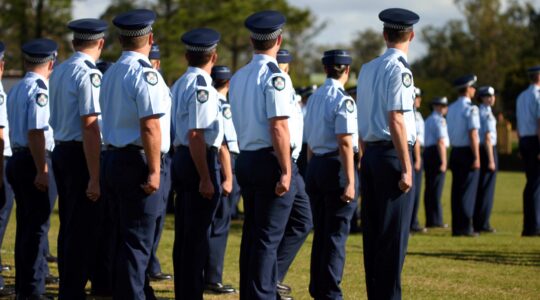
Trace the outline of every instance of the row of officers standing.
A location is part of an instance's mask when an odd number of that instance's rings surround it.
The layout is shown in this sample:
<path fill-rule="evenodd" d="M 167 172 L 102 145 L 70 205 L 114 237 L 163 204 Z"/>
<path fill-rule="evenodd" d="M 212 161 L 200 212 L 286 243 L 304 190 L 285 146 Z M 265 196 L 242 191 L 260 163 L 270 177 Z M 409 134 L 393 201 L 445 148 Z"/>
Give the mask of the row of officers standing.
<path fill-rule="evenodd" d="M 345 245 L 360 193 L 367 295 L 372 299 L 401 299 L 401 273 L 410 231 L 420 231 L 416 216 L 422 165 L 420 146 L 424 146 L 427 227 L 444 227 L 440 200 L 446 167 L 446 150 L 449 141 L 453 148 L 449 164 L 452 171 L 452 233 L 457 236 L 475 236 L 477 232 L 494 231 L 489 222 L 497 166 L 495 120 L 491 111 L 495 94 L 492 87 L 479 88 L 480 111 L 471 101 L 475 94 L 475 75 L 462 77 L 454 82 L 461 97 L 449 107 L 446 123 L 447 98 L 436 98 L 432 103 L 433 112 L 423 125 L 416 110 L 420 98 L 406 57 L 419 15 L 404 9 L 388 9 L 380 12 L 387 52 L 362 67 L 358 78 L 357 102 L 343 90 L 349 76 L 352 59 L 346 50 L 325 51 L 322 61 L 327 78 L 302 108 L 288 73 L 289 53 L 281 49 L 285 17 L 277 11 L 260 11 L 245 19 L 254 53 L 252 60 L 233 75 L 227 67 L 217 65 L 220 34 L 213 29 L 197 28 L 182 35 L 188 69 L 169 89 L 149 58 L 152 52 L 154 12 L 142 9 L 119 14 L 113 21 L 119 32 L 123 55 L 102 74 L 96 63 L 102 51 L 107 23 L 96 19 L 70 21 L 75 54 L 55 68 L 56 42 L 46 39 L 33 40 L 22 46 L 27 74 L 0 102 L 0 128 L 8 129 L 13 153 L 5 170 L 17 202 L 17 227 L 15 257 L 17 299 L 44 299 L 46 228 L 52 208 L 47 193 L 48 185 L 47 149 L 52 149 L 52 160 L 59 196 L 60 231 L 58 239 L 59 299 L 85 299 L 85 285 L 90 279 L 94 295 L 111 295 L 116 299 L 156 299 L 149 282 L 156 247 L 160 237 L 170 189 L 176 192 L 173 262 L 176 299 L 202 299 L 205 288 L 221 293 L 235 292 L 233 288 L 222 284 L 223 261 L 231 212 L 241 189 L 245 214 L 240 254 L 240 299 L 291 299 L 290 288 L 282 283 L 294 257 L 313 228 L 309 291 L 314 299 L 342 299 L 341 283 L 345 258 Z M 529 164 L 524 202 L 526 206 L 524 235 L 540 234 L 537 121 L 540 117 L 538 88 L 540 67 L 529 71 L 533 85 L 518 99 L 518 125 L 522 154 Z M 308 162 L 305 171 L 300 173 L 302 148 Z"/>

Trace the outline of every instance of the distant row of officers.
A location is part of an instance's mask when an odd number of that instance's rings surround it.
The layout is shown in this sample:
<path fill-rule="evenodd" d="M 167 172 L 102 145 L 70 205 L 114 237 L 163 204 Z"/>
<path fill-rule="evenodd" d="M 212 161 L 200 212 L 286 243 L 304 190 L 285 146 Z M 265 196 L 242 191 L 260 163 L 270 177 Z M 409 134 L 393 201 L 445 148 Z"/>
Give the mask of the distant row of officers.
<path fill-rule="evenodd" d="M 55 66 L 57 44 L 49 39 L 32 40 L 22 46 L 27 75 L 6 95 L 0 92 L 0 122 L 5 143 L 9 138 L 12 153 L 5 170 L 17 202 L 17 227 L 15 257 L 17 299 L 45 299 L 45 262 L 47 228 L 52 207 L 47 191 L 50 186 L 46 153 L 51 152 L 59 200 L 60 230 L 58 240 L 59 299 L 84 299 L 86 282 L 92 281 L 92 294 L 122 299 L 156 299 L 148 279 L 156 273 L 153 258 L 161 234 L 170 190 L 176 191 L 173 262 L 176 299 L 202 299 L 204 290 L 231 294 L 235 289 L 222 283 L 223 263 L 231 213 L 242 193 L 245 216 L 240 253 L 240 299 L 292 299 L 291 288 L 282 281 L 309 232 L 314 231 L 311 258 L 309 292 L 314 299 L 342 299 L 341 283 L 345 259 L 345 246 L 360 195 L 365 273 L 368 299 L 401 299 L 401 274 L 410 232 L 424 231 L 416 220 L 423 168 L 426 180 L 425 199 L 427 227 L 444 227 L 440 198 L 448 164 L 452 171 L 452 232 L 454 236 L 476 236 L 480 232 L 495 232 L 489 222 L 497 171 L 496 122 L 491 110 L 496 96 L 492 86 L 475 89 L 476 75 L 461 76 L 454 84 L 461 96 L 449 106 L 445 97 L 432 100 L 432 113 L 425 122 L 416 110 L 420 106 L 421 92 L 416 87 L 406 56 L 419 15 L 404 9 L 386 9 L 379 14 L 387 47 L 386 53 L 363 66 L 358 77 L 357 102 L 344 89 L 353 59 L 345 49 L 325 51 L 322 60 L 327 79 L 320 87 L 299 97 L 288 74 L 291 55 L 282 47 L 285 17 L 277 11 L 262 11 L 249 16 L 245 22 L 254 52 L 252 60 L 233 75 L 227 67 L 217 65 L 220 33 L 208 28 L 193 29 L 182 36 L 188 68 L 169 90 L 159 71 L 159 51 L 153 40 L 152 25 L 157 17 L 153 11 L 141 9 L 118 14 L 113 21 L 119 32 L 123 55 L 113 64 L 98 64 L 108 23 L 93 18 L 70 21 L 75 52 L 69 59 Z M 524 195 L 524 236 L 540 235 L 539 171 L 540 67 L 530 69 L 531 86 L 518 99 L 518 126 L 522 156 L 526 160 L 527 186 Z M 449 164 L 445 151 L 452 146 Z M 480 108 L 471 102 L 477 96 Z"/>

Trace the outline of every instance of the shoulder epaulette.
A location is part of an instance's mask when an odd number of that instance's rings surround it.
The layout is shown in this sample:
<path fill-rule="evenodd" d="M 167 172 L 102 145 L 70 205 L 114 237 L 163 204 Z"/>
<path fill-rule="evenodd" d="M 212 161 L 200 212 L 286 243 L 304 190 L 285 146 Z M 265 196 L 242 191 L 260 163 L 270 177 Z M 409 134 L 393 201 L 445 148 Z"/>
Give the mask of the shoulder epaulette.
<path fill-rule="evenodd" d="M 44 81 L 40 79 L 37 79 L 36 82 L 39 88 L 46 90 L 47 90 L 47 87 Z"/>
<path fill-rule="evenodd" d="M 338 90 L 342 92 L 345 96 L 350 96 L 350 94 L 346 92 L 343 88 L 339 88 Z"/>
<path fill-rule="evenodd" d="M 87 60 L 84 61 L 84 62 L 89 68 L 94 69 L 98 69 L 93 63 Z"/>
<path fill-rule="evenodd" d="M 410 66 L 406 60 L 405 60 L 401 55 L 398 59 L 406 68 L 410 70 Z"/>
<path fill-rule="evenodd" d="M 145 61 L 146 60 L 140 59 L 137 61 L 144 67 L 148 68 L 152 68 L 152 65 Z"/>
<path fill-rule="evenodd" d="M 278 66 L 274 63 L 272 62 L 268 62 L 267 65 L 271 72 L 274 73 L 281 73 L 281 71 Z"/>
<path fill-rule="evenodd" d="M 198 75 L 197 78 L 197 85 L 200 86 L 207 86 L 206 80 L 205 80 L 204 76 L 200 75 Z"/>

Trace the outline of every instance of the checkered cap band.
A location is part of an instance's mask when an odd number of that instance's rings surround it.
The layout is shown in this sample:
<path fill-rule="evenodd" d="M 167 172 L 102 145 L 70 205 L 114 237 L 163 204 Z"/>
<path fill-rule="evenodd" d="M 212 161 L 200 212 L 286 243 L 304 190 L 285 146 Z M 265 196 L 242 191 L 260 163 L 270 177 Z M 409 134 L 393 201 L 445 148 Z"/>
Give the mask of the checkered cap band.
<path fill-rule="evenodd" d="M 186 50 L 194 52 L 208 52 L 216 48 L 217 46 L 217 44 L 216 44 L 209 46 L 199 46 L 187 45 L 186 43 Z"/>
<path fill-rule="evenodd" d="M 34 64 L 38 64 L 45 63 L 49 61 L 57 59 L 56 58 L 56 54 L 51 55 L 46 57 L 33 57 L 26 54 L 24 54 L 24 59 L 28 62 Z"/>
<path fill-rule="evenodd" d="M 104 37 L 105 35 L 105 33 L 104 32 L 98 33 L 90 33 L 74 32 L 74 39 L 87 41 L 91 41 L 100 39 Z"/>
<path fill-rule="evenodd" d="M 251 38 L 255 40 L 265 41 L 268 40 L 276 39 L 282 33 L 282 29 L 279 29 L 275 31 L 270 33 L 259 33 L 251 32 Z"/>
<path fill-rule="evenodd" d="M 388 23 L 384 23 L 384 28 L 394 29 L 395 30 L 408 31 L 412 31 L 413 27 L 414 26 L 406 25 L 394 24 Z"/>
<path fill-rule="evenodd" d="M 146 35 L 152 32 L 152 26 L 147 26 L 147 27 L 139 29 L 134 30 L 122 29 L 119 30 L 119 34 L 123 36 L 130 37 L 137 37 Z"/>

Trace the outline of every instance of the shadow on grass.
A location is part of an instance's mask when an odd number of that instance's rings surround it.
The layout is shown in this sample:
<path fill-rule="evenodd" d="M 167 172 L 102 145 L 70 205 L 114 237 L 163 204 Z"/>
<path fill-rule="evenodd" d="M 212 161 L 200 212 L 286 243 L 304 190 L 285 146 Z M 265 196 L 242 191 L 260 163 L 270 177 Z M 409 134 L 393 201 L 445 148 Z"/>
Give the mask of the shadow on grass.
<path fill-rule="evenodd" d="M 540 253 L 526 252 L 509 252 L 487 251 L 482 251 L 467 250 L 463 251 L 451 251 L 429 252 L 408 252 L 407 256 L 419 256 L 451 259 L 465 261 L 483 262 L 488 263 L 504 265 L 523 266 L 534 266 L 536 267 L 540 266 Z"/>

